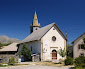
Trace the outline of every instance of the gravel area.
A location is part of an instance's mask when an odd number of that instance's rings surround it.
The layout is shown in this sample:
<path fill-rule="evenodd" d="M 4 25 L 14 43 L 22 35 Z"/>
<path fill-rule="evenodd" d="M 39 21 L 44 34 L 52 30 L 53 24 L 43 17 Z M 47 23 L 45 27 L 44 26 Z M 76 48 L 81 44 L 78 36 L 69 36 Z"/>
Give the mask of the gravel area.
<path fill-rule="evenodd" d="M 0 67 L 0 69 L 72 69 L 72 67 L 58 67 L 48 66 L 36 65 L 25 65 L 21 66 L 14 66 L 4 67 Z"/>

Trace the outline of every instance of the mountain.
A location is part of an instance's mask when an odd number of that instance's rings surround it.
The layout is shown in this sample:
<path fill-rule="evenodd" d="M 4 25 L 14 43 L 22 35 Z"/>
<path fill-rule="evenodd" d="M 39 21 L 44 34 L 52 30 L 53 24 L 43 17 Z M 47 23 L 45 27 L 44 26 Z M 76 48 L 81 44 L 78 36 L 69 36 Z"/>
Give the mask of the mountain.
<path fill-rule="evenodd" d="M 0 41 L 2 44 L 6 44 L 12 42 L 20 43 L 19 42 L 21 41 L 18 39 L 10 38 L 7 36 L 0 36 Z"/>

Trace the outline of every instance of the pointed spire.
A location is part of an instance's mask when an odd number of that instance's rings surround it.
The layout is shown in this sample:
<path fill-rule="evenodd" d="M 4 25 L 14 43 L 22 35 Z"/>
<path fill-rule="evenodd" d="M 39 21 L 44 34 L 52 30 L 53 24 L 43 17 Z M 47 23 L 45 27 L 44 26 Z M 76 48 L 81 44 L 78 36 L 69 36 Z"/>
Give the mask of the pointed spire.
<path fill-rule="evenodd" d="M 40 27 L 40 24 L 38 22 L 36 11 L 35 12 L 33 22 L 33 26 Z"/>
<path fill-rule="evenodd" d="M 34 19 L 37 19 L 37 15 L 35 10 Z"/>

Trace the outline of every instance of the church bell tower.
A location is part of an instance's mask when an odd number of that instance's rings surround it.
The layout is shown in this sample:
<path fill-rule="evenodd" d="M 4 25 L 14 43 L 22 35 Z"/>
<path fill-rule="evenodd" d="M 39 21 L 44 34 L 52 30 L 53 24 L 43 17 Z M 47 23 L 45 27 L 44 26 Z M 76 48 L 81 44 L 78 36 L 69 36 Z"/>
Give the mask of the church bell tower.
<path fill-rule="evenodd" d="M 37 15 L 35 11 L 33 22 L 30 26 L 30 33 L 31 33 L 39 29 L 40 27 L 40 23 L 38 23 Z"/>

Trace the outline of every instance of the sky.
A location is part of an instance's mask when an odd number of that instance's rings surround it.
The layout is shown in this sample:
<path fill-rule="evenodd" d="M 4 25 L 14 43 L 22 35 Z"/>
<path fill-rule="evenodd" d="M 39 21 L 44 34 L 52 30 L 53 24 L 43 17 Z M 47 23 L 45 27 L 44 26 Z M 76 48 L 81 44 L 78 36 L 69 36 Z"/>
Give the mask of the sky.
<path fill-rule="evenodd" d="M 39 23 L 41 24 L 41 27 L 45 26 L 54 22 L 57 24 L 61 31 L 65 34 L 66 31 L 67 33 L 68 42 L 70 43 L 78 37 L 85 32 L 85 0 L 0 0 L 0 36 L 6 35 L 7 36 L 11 38 L 16 38 L 22 40 L 27 37 L 30 33 L 30 24 L 32 24 L 33 17 L 35 12 L 36 11 Z"/>

